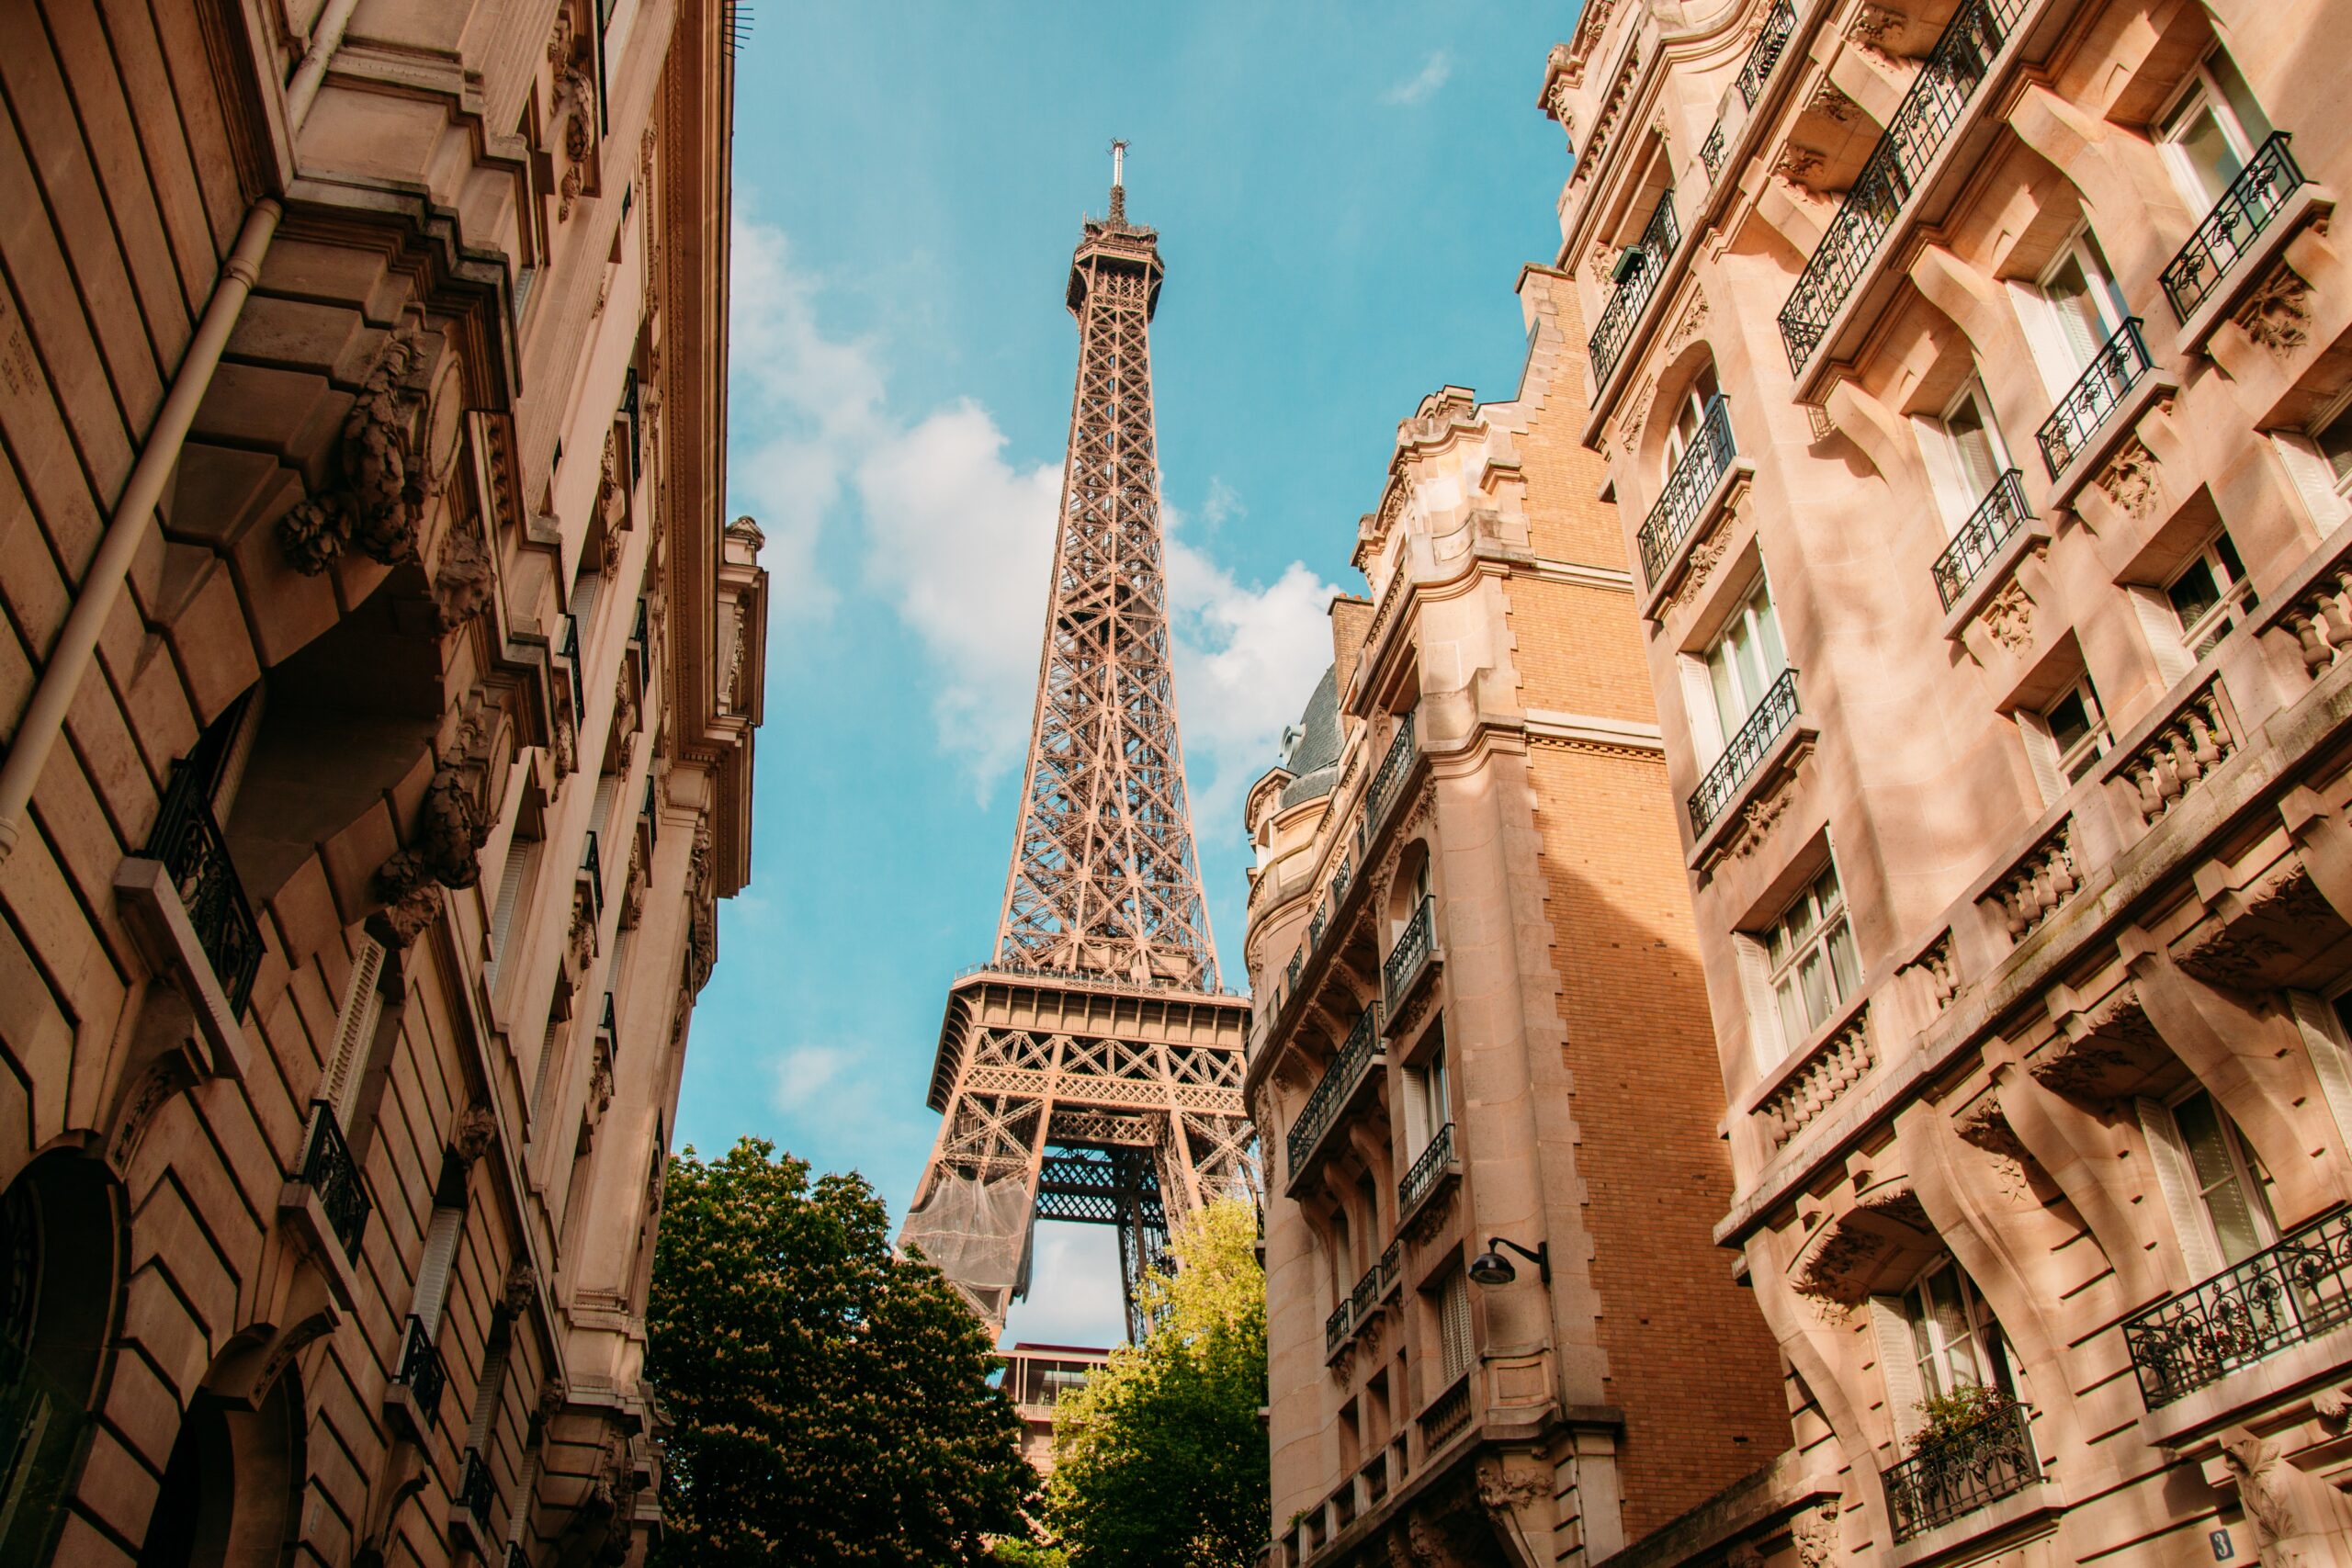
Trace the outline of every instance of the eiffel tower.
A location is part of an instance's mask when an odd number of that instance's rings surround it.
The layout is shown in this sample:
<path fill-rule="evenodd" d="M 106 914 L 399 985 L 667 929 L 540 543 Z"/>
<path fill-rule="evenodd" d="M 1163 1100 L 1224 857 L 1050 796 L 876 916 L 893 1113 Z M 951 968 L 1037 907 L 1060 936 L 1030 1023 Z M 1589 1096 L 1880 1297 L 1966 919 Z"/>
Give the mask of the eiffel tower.
<path fill-rule="evenodd" d="M 1240 1095 L 1249 1003 L 1220 989 L 1189 818 L 1174 704 L 1148 337 L 1163 276 L 1155 231 L 1128 222 L 1125 212 L 1124 143 L 1115 143 L 1107 217 L 1086 220 L 1069 272 L 1066 303 L 1080 325 L 1080 352 L 1038 689 L 1018 829 L 992 961 L 959 976 L 949 989 L 928 1103 L 944 1116 L 900 1239 L 943 1269 L 995 1330 L 1028 1288 L 1036 1218 L 1110 1224 L 1118 1231 L 1128 1334 L 1140 1335 L 1136 1288 L 1164 1249 L 1170 1220 L 1221 1197 L 1256 1192 L 1252 1131 Z"/>

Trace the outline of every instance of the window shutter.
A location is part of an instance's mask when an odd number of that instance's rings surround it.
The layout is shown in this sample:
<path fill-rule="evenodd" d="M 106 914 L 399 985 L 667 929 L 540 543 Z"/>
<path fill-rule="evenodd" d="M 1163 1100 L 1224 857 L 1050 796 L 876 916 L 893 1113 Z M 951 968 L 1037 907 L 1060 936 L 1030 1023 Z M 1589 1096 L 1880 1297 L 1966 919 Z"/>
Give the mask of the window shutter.
<path fill-rule="evenodd" d="M 2168 1108 L 2152 1099 L 2140 1097 L 2133 1103 L 2149 1150 L 2165 1205 L 2169 1213 L 2179 1246 L 2192 1277 L 2199 1280 L 2220 1271 L 2224 1263 L 2211 1236 L 2199 1200 L 2199 1186 L 2186 1148 Z"/>
<path fill-rule="evenodd" d="M 2038 716 L 2019 715 L 2017 718 L 2017 727 L 2034 780 L 2045 806 L 2054 804 L 2069 786 L 2060 768 L 2061 760 L 2056 742 Z"/>
<path fill-rule="evenodd" d="M 485 965 L 485 981 L 494 988 L 499 966 L 505 952 L 523 885 L 528 880 L 539 846 L 538 840 L 517 839 L 511 843 L 493 909 L 490 934 L 491 958 Z"/>
<path fill-rule="evenodd" d="M 2314 525 L 2324 535 L 2346 521 L 2347 502 L 2335 490 L 2334 469 L 2312 440 L 2298 433 L 2275 433 L 2270 442 L 2289 479 Z"/>
<path fill-rule="evenodd" d="M 1703 660 L 1686 655 L 1678 657 L 1677 662 L 1685 705 L 1687 724 L 1697 760 L 1702 768 L 1711 765 L 1723 753 L 1724 744 L 1717 716 L 1708 670 Z"/>
<path fill-rule="evenodd" d="M 431 1214 L 423 1258 L 413 1299 L 412 1314 L 422 1321 L 428 1337 L 435 1333 L 444 1303 L 456 1247 L 463 1228 L 465 1212 L 461 1208 L 436 1206 Z"/>
<path fill-rule="evenodd" d="M 1925 1423 L 1918 1406 L 1924 1393 L 1918 1376 L 1911 1324 L 1898 1297 L 1873 1295 L 1868 1302 L 1891 1423 L 1898 1449 L 1906 1448 Z"/>
<path fill-rule="evenodd" d="M 2154 590 L 2135 585 L 2127 588 L 2127 594 L 2158 668 L 2164 685 L 2168 689 L 2190 672 L 2196 661 L 2184 643 L 2179 618 L 2166 599 Z"/>
<path fill-rule="evenodd" d="M 541 1052 L 536 1066 L 530 1113 L 530 1127 L 526 1136 L 536 1139 L 547 1110 L 547 1103 L 562 1025 L 551 1020 L 548 1026 Z"/>
<path fill-rule="evenodd" d="M 2323 1097 L 2347 1147 L 2352 1147 L 2352 1064 L 2347 1064 L 2343 1022 L 2337 1011 L 2311 992 L 2289 990 L 2286 995 L 2310 1055 Z"/>
<path fill-rule="evenodd" d="M 1750 1040 L 1751 1057 L 1759 1080 L 1780 1065 L 1791 1048 L 1781 1031 L 1770 984 L 1770 961 L 1762 942 L 1736 931 L 1733 935 L 1739 980 L 1747 1005 Z"/>
<path fill-rule="evenodd" d="M 600 573 L 583 572 L 576 579 L 571 610 L 578 624 L 582 646 L 581 656 L 584 661 L 587 643 L 591 636 L 596 605 L 600 597 L 604 581 Z"/>
<path fill-rule="evenodd" d="M 1466 1273 L 1458 1269 L 1448 1277 L 1441 1294 L 1441 1326 L 1443 1380 L 1449 1385 L 1469 1369 L 1473 1357 L 1473 1334 Z"/>
<path fill-rule="evenodd" d="M 468 1448 L 487 1457 L 491 1432 L 501 1400 L 509 1347 L 506 1337 L 497 1337 L 486 1348 L 466 1442 Z"/>
<path fill-rule="evenodd" d="M 339 1012 L 333 1051 L 317 1097 L 328 1102 L 340 1128 L 347 1123 L 349 1097 L 380 1015 L 382 997 L 379 987 L 386 954 L 383 946 L 371 937 L 365 939 L 354 964 Z"/>

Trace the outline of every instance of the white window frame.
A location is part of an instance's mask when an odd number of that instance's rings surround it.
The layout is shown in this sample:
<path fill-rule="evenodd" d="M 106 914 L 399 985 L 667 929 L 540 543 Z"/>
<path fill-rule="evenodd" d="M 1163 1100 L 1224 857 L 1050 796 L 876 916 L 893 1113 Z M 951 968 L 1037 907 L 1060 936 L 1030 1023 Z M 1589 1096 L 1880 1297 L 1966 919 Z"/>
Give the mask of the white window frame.
<path fill-rule="evenodd" d="M 1781 909 L 1756 941 L 1763 960 L 1764 1006 L 1781 1049 L 1774 1062 L 1782 1060 L 1819 1032 L 1861 988 L 1861 969 L 1850 923 L 1848 899 L 1833 855 Z M 1815 892 L 1826 875 L 1836 882 L 1835 902 L 1814 909 L 1813 922 L 1801 939 L 1792 937 L 1787 953 L 1776 961 L 1772 955 L 1773 939 L 1801 907 L 1818 903 Z M 1831 997 L 1820 1019 L 1812 1019 L 1801 995 L 1805 960 L 1818 954 L 1827 978 Z M 1845 932 L 1846 949 L 1855 971 L 1851 986 L 1840 985 L 1831 940 L 1840 929 Z M 1784 987 L 1807 1020 L 1803 1033 L 1795 1033 L 1781 1002 Z"/>
<path fill-rule="evenodd" d="M 1668 424 L 1662 443 L 1659 481 L 1661 491 L 1703 428 L 1708 406 L 1721 394 L 1720 380 L 1711 360 L 1694 375 L 1680 395 L 1673 420 Z M 1713 389 L 1702 396 L 1700 389 L 1703 383 L 1713 383 Z M 1688 432 L 1682 428 L 1686 418 L 1690 423 Z"/>
<path fill-rule="evenodd" d="M 1420 1060 L 1405 1066 L 1407 1115 L 1408 1166 L 1426 1149 L 1442 1129 L 1452 1122 L 1445 1043 L 1442 1037 Z"/>
<path fill-rule="evenodd" d="M 2022 321 L 2046 387 L 2053 398 L 2064 396 L 2078 380 L 2097 353 L 2098 344 L 2079 358 L 2066 332 L 2064 312 L 2052 294 L 2052 280 L 2070 259 L 2078 265 L 2089 287 L 2089 297 L 2102 326 L 2101 343 L 2111 339 L 2129 313 L 2101 247 L 2086 221 L 2075 227 L 2037 276 L 2030 292 L 2036 308 L 2023 313 Z"/>
<path fill-rule="evenodd" d="M 1922 1396 L 1951 1396 L 1962 1387 L 1994 1387 L 2013 1393 L 1997 1321 L 1971 1278 L 1948 1253 L 1921 1270 L 1897 1295 L 1907 1331 L 1906 1348 L 1912 1355 L 1912 1377 Z M 1965 1329 L 1960 1340 L 1948 1339 L 1942 1321 L 1930 1310 L 1923 1310 L 1936 1283 L 1947 1273 L 1956 1286 Z M 1963 1350 L 1973 1368 L 1975 1381 L 1963 1384 L 1950 1381 L 1954 1349 Z"/>
<path fill-rule="evenodd" d="M 1702 768 L 1723 754 L 1733 733 L 1751 716 L 1773 684 L 1790 667 L 1768 576 L 1759 570 L 1753 583 L 1740 595 L 1733 611 L 1695 653 L 1682 656 L 1680 664 L 1694 749 Z M 1726 649 L 1734 625 L 1744 626 L 1758 652 L 1760 664 L 1770 663 L 1762 672 L 1760 688 L 1753 694 L 1734 690 L 1744 706 L 1736 722 L 1723 713 L 1717 702 L 1713 665 L 1719 651 Z M 1726 651 L 1722 655 L 1736 689 L 1744 679 Z M 1769 622 L 1770 637 L 1763 635 Z"/>
<path fill-rule="evenodd" d="M 2258 603 L 2238 549 L 2224 528 L 2215 528 L 2168 578 L 2163 590 L 2179 643 L 2192 665 L 2211 649 Z M 2188 574 L 2200 565 L 2206 567 L 2222 591 L 2214 604 L 2193 622 L 2183 623 L 2171 592 Z M 2230 556 L 2240 556 L 2235 570 L 2231 569 Z"/>
<path fill-rule="evenodd" d="M 1945 516 L 1947 536 L 1956 536 L 1989 494 L 1991 487 L 1973 492 L 1959 442 L 1951 431 L 1952 416 L 1973 401 L 1986 434 L 1995 470 L 1992 484 L 2015 465 L 1980 375 L 1973 370 L 1967 380 L 1937 415 L 1917 417 L 1919 442 L 1930 479 Z"/>
<path fill-rule="evenodd" d="M 2213 71 L 2213 61 L 2226 58 L 2226 52 L 2217 44 L 2200 59 L 2162 113 L 2154 118 L 2155 140 L 2178 190 L 2196 216 L 2202 219 L 2219 199 L 2216 194 L 2204 190 L 2179 135 L 2185 122 L 2199 106 L 2208 107 L 2242 169 L 2248 164 L 2268 133 L 2255 139 Z M 2229 68 L 2245 81 L 2233 61 Z"/>
<path fill-rule="evenodd" d="M 2078 672 L 2064 690 L 2033 710 L 2020 710 L 2016 716 L 2032 771 L 2047 805 L 2052 804 L 2088 774 L 2113 746 L 2113 732 L 2087 671 Z M 2090 725 L 2086 736 L 2071 750 L 2063 750 L 2049 719 L 2049 714 L 2072 695 L 2080 695 Z"/>

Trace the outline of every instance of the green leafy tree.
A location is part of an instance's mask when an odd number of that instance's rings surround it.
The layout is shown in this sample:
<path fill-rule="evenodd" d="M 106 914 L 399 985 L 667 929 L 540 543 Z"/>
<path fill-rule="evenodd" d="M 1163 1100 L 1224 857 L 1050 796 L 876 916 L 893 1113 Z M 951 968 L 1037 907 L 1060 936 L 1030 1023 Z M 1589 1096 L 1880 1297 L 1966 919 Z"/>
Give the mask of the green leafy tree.
<path fill-rule="evenodd" d="M 1258 1416 L 1265 1388 L 1266 1327 L 1264 1272 L 1255 1255 L 1256 1217 L 1247 1203 L 1227 1201 L 1204 1211 L 1170 1240 L 1177 1271 L 1146 1278 L 1143 1297 L 1153 1327 L 1139 1345 L 1124 1347 L 1082 1387 L 1056 1406 L 1055 1468 L 1046 1490 L 1046 1519 L 1075 1568 L 1248 1568 L 1267 1535 L 1270 1479 L 1267 1440 Z"/>
<path fill-rule="evenodd" d="M 670 1163 L 649 1312 L 649 1369 L 673 1427 L 664 1443 L 664 1538 L 654 1562 L 699 1568 L 886 1568 L 990 1564 L 990 1537 L 1024 1538 L 1036 1477 L 1020 1455 L 1021 1423 L 1007 1397 L 989 1382 L 995 1364 L 987 1330 L 933 1268 L 897 1258 L 888 1239 L 887 1210 L 858 1175 L 810 1177 L 807 1164 L 747 1137 L 721 1158 L 706 1162 L 690 1147 Z"/>

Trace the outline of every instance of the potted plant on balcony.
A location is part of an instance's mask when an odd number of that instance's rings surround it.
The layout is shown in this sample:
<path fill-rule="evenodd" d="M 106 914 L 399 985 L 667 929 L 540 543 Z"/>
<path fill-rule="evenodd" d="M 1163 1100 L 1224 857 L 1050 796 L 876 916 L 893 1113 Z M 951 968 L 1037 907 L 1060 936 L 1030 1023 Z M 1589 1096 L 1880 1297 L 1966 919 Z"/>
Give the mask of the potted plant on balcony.
<path fill-rule="evenodd" d="M 2015 1490 L 2031 1468 L 2018 1437 L 2020 1404 L 2010 1392 L 1992 1384 L 1972 1384 L 1921 1399 L 1916 1405 L 1924 1422 L 1911 1441 L 1907 1465 L 1919 1513 L 1927 1518 L 1948 1517 Z"/>

